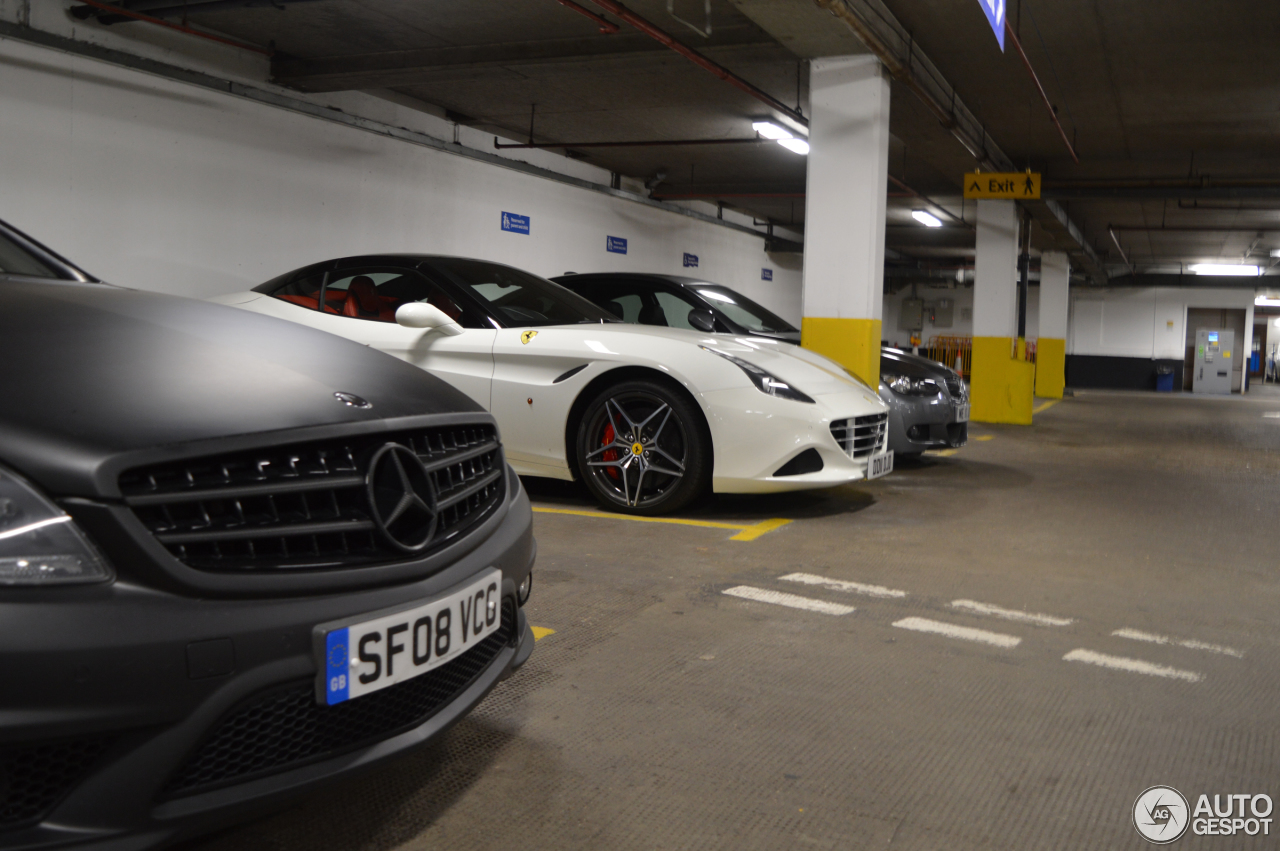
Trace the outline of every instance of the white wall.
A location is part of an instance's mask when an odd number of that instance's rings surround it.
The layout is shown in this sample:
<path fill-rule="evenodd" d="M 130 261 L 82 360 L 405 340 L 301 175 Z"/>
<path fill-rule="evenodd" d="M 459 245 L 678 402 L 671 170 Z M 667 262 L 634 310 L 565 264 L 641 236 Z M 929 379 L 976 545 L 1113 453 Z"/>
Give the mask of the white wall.
<path fill-rule="evenodd" d="M 1240 350 L 1247 352 L 1252 324 L 1254 289 L 1138 288 L 1101 290 L 1073 289 L 1071 297 L 1071 317 L 1067 350 L 1069 354 L 1122 356 L 1181 360 L 1185 357 L 1187 308 L 1217 308 L 1246 309 L 1246 339 Z"/>
<path fill-rule="evenodd" d="M 372 252 L 440 252 L 506 262 L 543 275 L 604 270 L 684 273 L 683 252 L 699 255 L 698 275 L 741 290 L 795 322 L 799 320 L 800 273 L 793 259 L 766 256 L 761 238 L 722 226 L 217 92 L 11 40 L 0 40 L 0 216 L 97 275 L 127 286 L 201 297 L 245 289 L 292 268 L 329 257 Z M 347 95 L 343 106 L 377 111 L 379 121 L 415 128 L 442 120 L 369 95 Z M 607 172 L 544 152 L 521 151 L 521 159 L 541 164 L 554 158 L 562 170 L 607 183 Z M 531 216 L 530 236 L 500 231 L 502 211 Z M 629 239 L 626 256 L 605 252 L 607 234 Z M 774 270 L 771 286 L 760 279 L 765 267 Z"/>
<path fill-rule="evenodd" d="M 924 327 L 920 335 L 925 344 L 934 335 L 973 336 L 973 324 L 974 288 L 958 286 L 953 289 L 931 287 L 923 284 L 917 286 L 917 296 L 928 304 L 942 298 L 950 298 L 953 303 L 952 325 L 948 327 L 936 327 L 925 316 Z M 907 287 L 897 293 L 884 294 L 883 337 L 891 343 L 897 341 L 906 346 L 911 332 L 899 330 L 899 320 L 902 300 L 911 296 L 911 288 Z M 1038 339 L 1040 287 L 1033 282 L 1028 288 L 1028 299 L 1026 323 L 1026 340 Z"/>

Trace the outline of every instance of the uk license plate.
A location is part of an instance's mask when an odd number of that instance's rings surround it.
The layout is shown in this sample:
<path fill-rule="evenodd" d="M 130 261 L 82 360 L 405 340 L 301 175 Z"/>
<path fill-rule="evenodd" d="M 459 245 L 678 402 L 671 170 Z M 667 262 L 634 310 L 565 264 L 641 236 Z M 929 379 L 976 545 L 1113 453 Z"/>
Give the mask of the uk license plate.
<path fill-rule="evenodd" d="M 357 622 L 323 624 L 315 628 L 318 672 L 317 697 L 320 704 L 333 705 L 409 680 L 445 664 L 470 649 L 501 627 L 501 571 L 494 567 L 465 586 L 446 595 L 392 613 L 375 614 Z"/>
<path fill-rule="evenodd" d="M 893 464 L 894 452 L 891 450 L 883 454 L 871 456 L 869 460 L 866 478 L 870 480 L 878 478 L 888 474 L 893 471 Z"/>
<path fill-rule="evenodd" d="M 967 422 L 969 419 L 969 403 L 967 402 L 955 404 L 954 413 L 954 422 Z"/>

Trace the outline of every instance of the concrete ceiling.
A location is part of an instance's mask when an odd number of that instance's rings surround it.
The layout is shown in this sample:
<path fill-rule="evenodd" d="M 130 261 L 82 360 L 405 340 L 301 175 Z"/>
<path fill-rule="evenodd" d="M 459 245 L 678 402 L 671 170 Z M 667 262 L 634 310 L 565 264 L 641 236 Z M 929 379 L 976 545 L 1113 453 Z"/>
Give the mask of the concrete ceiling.
<path fill-rule="evenodd" d="M 928 56 L 1015 165 L 1043 171 L 1046 184 L 1113 272 L 1171 269 L 1199 260 L 1269 262 L 1280 243 L 1280 5 L 1272 0 L 1235 0 L 1229 3 L 1171 3 L 1166 0 L 1009 0 L 1009 19 L 1080 158 L 1074 163 L 1012 43 L 1002 55 L 976 0 L 882 0 L 918 48 Z M 226 1 L 186 10 L 189 22 L 276 49 L 275 81 L 304 91 L 389 90 L 447 112 L 462 123 L 520 139 L 532 132 L 536 142 L 737 138 L 751 135 L 750 120 L 768 108 L 623 22 L 615 34 L 602 34 L 598 22 L 555 0 L 286 0 L 282 9 Z M 627 7 L 786 104 L 807 110 L 807 58 L 867 52 L 849 26 L 810 0 L 712 0 L 709 38 L 675 17 L 703 26 L 704 0 L 663 0 L 628 0 Z M 768 143 L 695 147 L 590 148 L 569 152 L 612 171 L 645 180 L 665 173 L 654 194 L 707 196 L 773 221 L 803 226 L 803 194 L 805 159 Z M 894 81 L 891 109 L 890 175 L 969 223 L 975 210 L 959 200 L 960 176 L 976 162 L 905 85 Z M 933 263 L 972 255 L 973 229 L 957 221 L 935 232 L 914 225 L 909 211 L 927 204 L 891 184 L 887 243 L 895 251 Z M 157 5 L 156 0 L 124 0 L 129 6 Z M 582 7 L 615 21 L 589 0 Z"/>

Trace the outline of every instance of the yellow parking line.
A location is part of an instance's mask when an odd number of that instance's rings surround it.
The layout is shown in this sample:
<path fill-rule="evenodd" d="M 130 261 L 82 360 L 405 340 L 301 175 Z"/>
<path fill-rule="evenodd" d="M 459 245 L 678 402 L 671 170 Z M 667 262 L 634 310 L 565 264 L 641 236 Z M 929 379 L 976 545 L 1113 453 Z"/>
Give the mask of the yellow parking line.
<path fill-rule="evenodd" d="M 533 507 L 534 512 L 621 520 L 737 530 L 738 534 L 732 536 L 729 540 L 751 541 L 792 522 L 788 519 L 777 518 L 765 520 L 754 524 L 745 524 L 663 517 L 644 517 L 586 510 Z"/>
<path fill-rule="evenodd" d="M 745 527 L 736 535 L 732 536 L 729 540 L 750 541 L 792 522 L 790 519 L 774 518 Z"/>
<path fill-rule="evenodd" d="M 531 628 L 535 638 L 535 642 L 544 637 L 555 634 L 556 630 L 544 627 L 534 626 Z"/>
<path fill-rule="evenodd" d="M 993 439 L 995 435 L 988 434 L 984 435 L 978 435 L 971 438 L 972 440 L 977 441 L 989 441 Z"/>
<path fill-rule="evenodd" d="M 1045 402 L 1033 409 L 1032 413 L 1033 415 L 1041 412 L 1061 401 L 1058 399 L 1053 399 Z"/>
<path fill-rule="evenodd" d="M 930 454 L 939 457 L 949 457 L 957 454 L 958 450 L 954 448 L 949 448 L 947 449 L 930 451 Z"/>

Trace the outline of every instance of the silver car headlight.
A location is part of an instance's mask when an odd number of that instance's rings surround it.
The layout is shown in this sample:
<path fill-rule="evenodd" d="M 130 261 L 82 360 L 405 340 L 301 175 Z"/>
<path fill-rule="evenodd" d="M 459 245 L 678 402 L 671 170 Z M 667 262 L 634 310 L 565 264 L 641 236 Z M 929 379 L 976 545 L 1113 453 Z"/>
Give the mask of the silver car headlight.
<path fill-rule="evenodd" d="M 22 478 L 0 466 L 0 586 L 41 586 L 94 583 L 109 580 L 113 574 L 106 562 L 69 516 Z"/>
<path fill-rule="evenodd" d="M 815 400 L 763 369 L 745 360 L 705 346 L 700 346 L 700 348 L 724 358 L 737 366 L 744 372 L 755 387 L 762 392 L 773 397 L 786 399 L 799 402 L 813 404 Z"/>
<path fill-rule="evenodd" d="M 885 375 L 882 380 L 895 392 L 901 395 L 914 396 L 931 396 L 936 395 L 941 391 L 941 387 L 932 379 L 913 379 L 904 375 Z"/>

